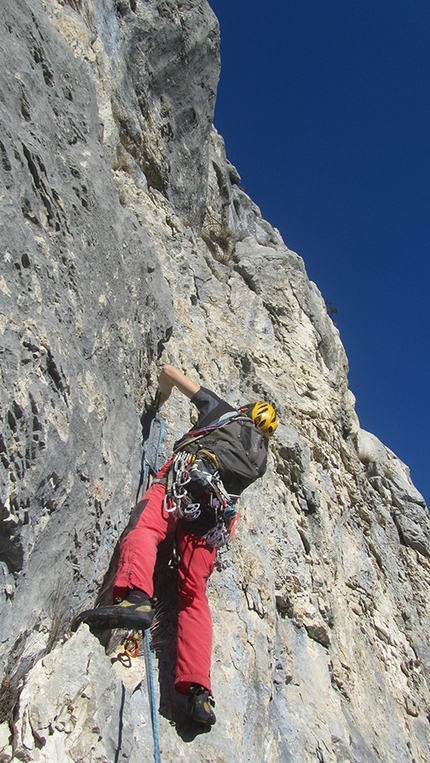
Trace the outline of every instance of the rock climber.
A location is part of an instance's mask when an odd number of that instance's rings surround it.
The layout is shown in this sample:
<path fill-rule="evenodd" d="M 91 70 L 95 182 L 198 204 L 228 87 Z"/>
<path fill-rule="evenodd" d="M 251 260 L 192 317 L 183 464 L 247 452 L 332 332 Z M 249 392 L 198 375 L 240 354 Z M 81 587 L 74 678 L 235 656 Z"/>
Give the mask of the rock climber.
<path fill-rule="evenodd" d="M 189 713 L 195 722 L 212 726 L 216 720 L 210 678 L 212 639 L 212 620 L 206 593 L 206 583 L 214 567 L 217 549 L 231 538 L 238 516 L 234 505 L 241 492 L 266 471 L 269 438 L 278 426 L 278 416 L 270 404 L 260 401 L 235 409 L 213 392 L 197 384 L 173 366 L 165 365 L 160 373 L 157 407 L 161 407 L 168 399 L 174 387 L 189 398 L 199 411 L 197 423 L 187 434 L 175 443 L 173 456 L 157 474 L 152 484 L 137 504 L 121 537 L 119 562 L 113 589 L 113 604 L 84 611 L 75 618 L 73 629 L 83 621 L 99 628 L 121 628 L 144 630 L 151 626 L 155 614 L 151 601 L 153 594 L 153 576 L 158 546 L 175 526 L 178 554 L 178 622 L 175 688 L 178 693 L 188 696 Z"/>

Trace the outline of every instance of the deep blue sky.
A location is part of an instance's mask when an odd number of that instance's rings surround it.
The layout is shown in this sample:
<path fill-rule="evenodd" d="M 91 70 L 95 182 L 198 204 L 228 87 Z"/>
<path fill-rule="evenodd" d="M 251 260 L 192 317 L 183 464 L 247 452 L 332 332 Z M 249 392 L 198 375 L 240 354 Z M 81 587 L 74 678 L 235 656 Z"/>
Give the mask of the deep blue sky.
<path fill-rule="evenodd" d="M 349 384 L 357 399 L 356 408 L 362 427 L 374 433 L 410 467 L 413 481 L 430 504 L 430 414 L 428 401 L 430 386 L 430 147 L 430 2 L 424 0 L 208 0 L 220 21 L 222 71 L 214 123 L 225 139 L 228 157 L 241 174 L 243 186 L 270 223 L 279 229 L 287 245 L 303 257 L 309 276 L 339 312 L 335 317 L 350 362 Z"/>

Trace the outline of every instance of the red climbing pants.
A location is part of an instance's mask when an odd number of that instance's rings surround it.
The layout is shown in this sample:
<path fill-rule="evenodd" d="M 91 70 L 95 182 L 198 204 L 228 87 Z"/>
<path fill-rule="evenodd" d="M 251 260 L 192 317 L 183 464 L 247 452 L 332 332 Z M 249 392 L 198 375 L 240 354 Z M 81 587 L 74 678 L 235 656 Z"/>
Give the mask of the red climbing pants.
<path fill-rule="evenodd" d="M 206 583 L 213 569 L 216 551 L 200 537 L 184 530 L 183 526 L 178 524 L 177 529 L 178 550 L 180 558 L 178 569 L 178 626 L 175 689 L 182 694 L 187 694 L 192 683 L 200 684 L 210 690 L 210 673 L 212 642 L 212 620 L 206 593 Z M 163 509 L 163 505 L 166 489 L 164 484 L 155 483 L 146 492 L 133 511 L 128 526 L 123 534 L 120 546 L 120 556 L 113 594 L 114 598 L 126 596 L 128 591 L 134 587 L 145 591 L 149 597 L 153 597 L 153 576 L 158 546 L 177 523 L 177 519 Z M 163 477 L 170 464 L 166 464 L 156 477 Z"/>

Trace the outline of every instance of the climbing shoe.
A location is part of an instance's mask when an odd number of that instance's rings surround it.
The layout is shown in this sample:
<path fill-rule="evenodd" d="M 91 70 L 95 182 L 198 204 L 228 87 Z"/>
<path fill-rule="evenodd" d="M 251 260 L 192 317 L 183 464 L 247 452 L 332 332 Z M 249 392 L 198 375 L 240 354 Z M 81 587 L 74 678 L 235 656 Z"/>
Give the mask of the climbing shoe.
<path fill-rule="evenodd" d="M 76 631 L 79 625 L 83 622 L 99 630 L 118 628 L 141 630 L 146 630 L 151 626 L 154 616 L 154 611 L 148 597 L 144 598 L 140 592 L 132 591 L 127 598 L 117 603 L 92 609 L 86 610 L 78 614 L 73 620 L 71 626 L 72 631 Z"/>
<path fill-rule="evenodd" d="M 197 723 L 205 725 L 213 725 L 216 721 L 216 717 L 212 709 L 215 703 L 209 691 L 202 686 L 193 684 L 190 689 L 188 701 L 188 708 L 191 718 Z"/>

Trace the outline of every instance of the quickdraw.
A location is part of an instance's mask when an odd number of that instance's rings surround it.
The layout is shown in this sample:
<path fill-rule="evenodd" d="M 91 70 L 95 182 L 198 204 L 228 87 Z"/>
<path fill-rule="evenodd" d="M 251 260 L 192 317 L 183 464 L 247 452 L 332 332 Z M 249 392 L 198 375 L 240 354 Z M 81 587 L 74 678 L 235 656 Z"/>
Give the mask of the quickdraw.
<path fill-rule="evenodd" d="M 111 658 L 111 663 L 120 662 L 125 668 L 131 668 L 132 664 L 132 659 L 139 657 L 139 635 L 131 630 L 125 638 L 123 646 L 123 651 L 117 653 L 116 656 Z"/>
<path fill-rule="evenodd" d="M 240 516 L 239 512 L 235 511 L 235 515 L 227 525 L 224 520 L 219 522 L 214 528 L 206 533 L 203 537 L 210 546 L 211 544 L 214 548 L 218 549 L 233 540 L 234 535 Z"/>
<path fill-rule="evenodd" d="M 192 521 L 198 518 L 201 512 L 200 501 L 195 502 L 187 489 L 191 482 L 190 470 L 196 459 L 196 455 L 185 453 L 180 453 L 175 457 L 173 461 L 167 477 L 166 494 L 164 498 L 164 507 L 165 511 L 185 520 Z"/>
<path fill-rule="evenodd" d="M 139 638 L 138 634 L 134 632 L 130 632 L 127 636 L 124 643 L 124 650 L 125 654 L 131 658 L 137 658 L 139 655 Z"/>

